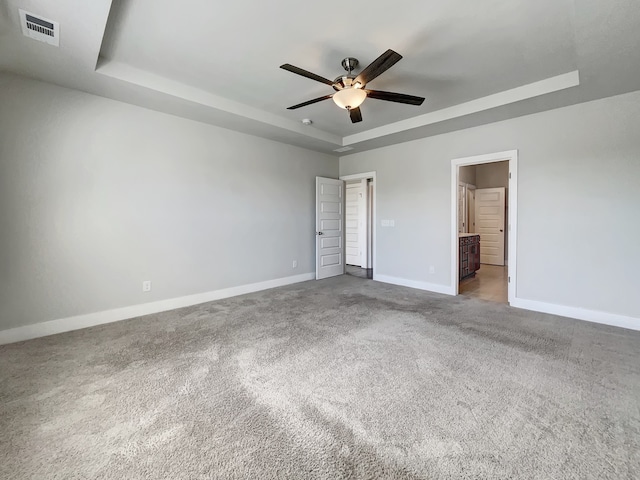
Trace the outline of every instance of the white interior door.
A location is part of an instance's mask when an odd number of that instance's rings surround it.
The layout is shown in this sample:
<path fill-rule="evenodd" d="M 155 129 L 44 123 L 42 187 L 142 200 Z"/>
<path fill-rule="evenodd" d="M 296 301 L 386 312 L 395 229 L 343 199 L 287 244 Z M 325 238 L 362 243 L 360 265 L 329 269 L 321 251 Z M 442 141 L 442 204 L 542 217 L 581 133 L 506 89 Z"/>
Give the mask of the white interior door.
<path fill-rule="evenodd" d="M 467 233 L 466 224 L 466 191 L 464 183 L 459 183 L 458 188 L 458 233 Z"/>
<path fill-rule="evenodd" d="M 468 233 L 476 233 L 475 214 L 475 188 L 468 185 L 467 188 L 467 224 L 466 228 Z"/>
<path fill-rule="evenodd" d="M 363 199 L 363 187 L 361 182 L 346 185 L 345 218 L 345 259 L 347 265 L 362 266 L 361 248 L 362 238 L 362 234 L 361 203 Z"/>
<path fill-rule="evenodd" d="M 476 233 L 480 234 L 480 257 L 481 263 L 487 264 L 504 266 L 505 244 L 504 245 L 505 237 L 504 233 L 505 223 L 505 187 L 498 188 L 476 189 L 475 205 L 476 213 L 475 217 L 476 227 Z"/>
<path fill-rule="evenodd" d="M 344 198 L 344 181 L 320 177 L 316 177 L 316 280 L 344 274 L 344 255 L 343 232 L 344 214 L 343 210 Z"/>

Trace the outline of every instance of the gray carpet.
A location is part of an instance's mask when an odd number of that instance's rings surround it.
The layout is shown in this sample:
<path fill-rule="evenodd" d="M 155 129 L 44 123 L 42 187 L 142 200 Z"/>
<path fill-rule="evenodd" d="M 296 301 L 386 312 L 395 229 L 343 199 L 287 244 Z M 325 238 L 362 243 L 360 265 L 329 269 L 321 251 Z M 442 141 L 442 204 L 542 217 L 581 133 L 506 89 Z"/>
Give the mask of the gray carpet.
<path fill-rule="evenodd" d="M 452 298 L 344 276 L 333 279 L 296 285 L 98 327 L 0 347 L 0 479 L 197 479 L 201 478 L 240 479 L 436 479 L 441 478 L 640 479 L 640 333 L 519 310 L 462 297 Z"/>

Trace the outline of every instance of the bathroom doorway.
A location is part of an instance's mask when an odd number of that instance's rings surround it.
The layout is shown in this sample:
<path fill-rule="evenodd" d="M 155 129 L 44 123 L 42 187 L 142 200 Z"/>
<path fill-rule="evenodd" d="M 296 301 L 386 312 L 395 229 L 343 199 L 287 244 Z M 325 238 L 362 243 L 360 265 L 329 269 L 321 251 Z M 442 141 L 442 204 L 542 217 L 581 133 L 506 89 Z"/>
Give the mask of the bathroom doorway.
<path fill-rule="evenodd" d="M 455 181 L 455 196 L 453 212 L 455 232 L 452 238 L 455 272 L 452 270 L 456 294 L 501 303 L 509 303 L 515 296 L 515 237 L 517 178 L 517 152 L 502 152 L 502 153 L 455 160 L 452 163 L 452 177 Z"/>

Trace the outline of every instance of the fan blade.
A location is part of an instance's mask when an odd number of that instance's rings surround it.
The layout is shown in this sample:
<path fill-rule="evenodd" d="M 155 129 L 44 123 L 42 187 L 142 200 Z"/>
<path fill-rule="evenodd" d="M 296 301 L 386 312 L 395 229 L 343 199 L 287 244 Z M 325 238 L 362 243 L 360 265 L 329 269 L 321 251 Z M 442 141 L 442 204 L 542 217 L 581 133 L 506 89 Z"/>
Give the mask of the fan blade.
<path fill-rule="evenodd" d="M 330 80 L 302 69 L 289 64 L 284 64 L 279 67 L 288 71 L 319 82 L 324 83 L 330 86 L 333 86 L 334 82 Z"/>
<path fill-rule="evenodd" d="M 298 104 L 287 108 L 287 109 L 291 110 L 299 108 L 319 102 L 330 98 L 334 95 L 332 94 L 317 98 Z"/>
<path fill-rule="evenodd" d="M 359 107 L 355 108 L 353 108 L 349 110 L 349 112 L 352 123 L 357 123 L 362 121 L 362 115 Z"/>
<path fill-rule="evenodd" d="M 360 73 L 355 80 L 355 82 L 359 82 L 364 86 L 391 67 L 396 63 L 403 58 L 401 55 L 394 51 L 389 49 L 375 60 Z"/>
<path fill-rule="evenodd" d="M 379 91 L 375 90 L 366 90 L 367 94 L 369 98 L 394 102 L 419 106 L 424 102 L 425 98 L 404 94 L 392 92 Z"/>

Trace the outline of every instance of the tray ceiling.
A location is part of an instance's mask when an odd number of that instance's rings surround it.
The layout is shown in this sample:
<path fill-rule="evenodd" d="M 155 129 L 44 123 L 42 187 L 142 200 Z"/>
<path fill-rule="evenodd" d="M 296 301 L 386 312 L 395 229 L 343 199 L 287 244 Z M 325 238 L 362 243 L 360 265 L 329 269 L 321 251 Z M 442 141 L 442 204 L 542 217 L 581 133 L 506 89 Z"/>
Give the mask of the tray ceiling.
<path fill-rule="evenodd" d="M 381 1 L 368 4 L 346 3 L 335 9 L 317 3 L 292 0 L 217 2 L 198 0 L 179 2 L 164 0 L 95 0 L 88 2 L 30 0 L 7 0 L 0 25 L 0 69 L 181 116 L 329 153 L 347 144 L 356 151 L 634 90 L 640 88 L 639 25 L 640 17 L 635 0 L 611 2 L 560 0 L 530 0 L 490 1 L 402 0 L 390 5 Z M 345 56 L 357 57 L 362 68 L 390 47 L 405 58 L 371 83 L 368 87 L 427 97 L 421 107 L 367 99 L 361 108 L 365 121 L 352 125 L 346 112 L 328 100 L 292 112 L 285 107 L 333 92 L 330 87 L 279 69 L 279 64 L 290 63 L 331 79 L 345 72 L 339 64 Z M 60 49 L 22 37 L 17 12 L 19 7 L 61 22 Z M 313 119 L 312 127 L 301 125 L 302 118 Z"/>

